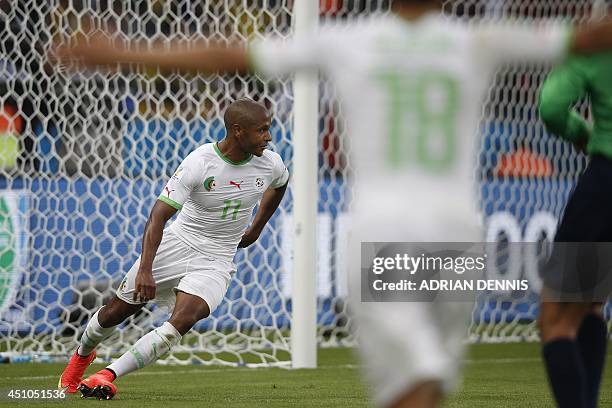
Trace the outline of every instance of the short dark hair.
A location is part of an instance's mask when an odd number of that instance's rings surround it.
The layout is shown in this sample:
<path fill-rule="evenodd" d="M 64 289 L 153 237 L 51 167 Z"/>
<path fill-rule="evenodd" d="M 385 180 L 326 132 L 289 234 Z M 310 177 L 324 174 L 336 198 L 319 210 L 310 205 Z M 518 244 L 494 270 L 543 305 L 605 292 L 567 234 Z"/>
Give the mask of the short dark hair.
<path fill-rule="evenodd" d="M 224 124 L 228 132 L 232 125 L 237 124 L 241 126 L 249 126 L 254 122 L 253 117 L 254 112 L 258 110 L 267 112 L 267 108 L 262 104 L 251 99 L 243 98 L 232 102 L 225 112 L 224 117 Z"/>

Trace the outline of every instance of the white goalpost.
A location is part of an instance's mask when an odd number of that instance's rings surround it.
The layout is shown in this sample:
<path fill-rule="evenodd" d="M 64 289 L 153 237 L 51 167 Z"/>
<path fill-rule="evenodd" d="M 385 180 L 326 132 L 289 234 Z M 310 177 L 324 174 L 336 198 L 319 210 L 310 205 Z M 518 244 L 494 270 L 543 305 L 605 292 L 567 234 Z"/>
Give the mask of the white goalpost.
<path fill-rule="evenodd" d="M 316 268 L 316 228 L 318 195 L 317 186 L 318 140 L 319 132 L 318 125 L 319 83 L 317 74 L 309 72 L 296 73 L 294 84 L 294 146 L 293 194 L 294 246 L 292 298 L 292 323 L 291 328 L 292 368 L 316 368 L 316 350 L 317 346 L 316 317 L 317 313 L 316 296 L 316 276 L 313 272 Z M 297 0 L 294 6 L 294 35 L 298 38 L 307 38 L 318 26 L 319 5 L 315 2 L 307 0 Z"/>

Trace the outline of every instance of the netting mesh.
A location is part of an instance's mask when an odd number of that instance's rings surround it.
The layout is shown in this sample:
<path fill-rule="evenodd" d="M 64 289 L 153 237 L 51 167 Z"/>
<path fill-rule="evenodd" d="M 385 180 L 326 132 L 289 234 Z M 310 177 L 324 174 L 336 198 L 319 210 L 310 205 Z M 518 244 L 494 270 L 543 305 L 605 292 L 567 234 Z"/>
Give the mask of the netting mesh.
<path fill-rule="evenodd" d="M 500 242 L 500 278 L 527 278 L 530 282 L 531 291 L 506 293 L 482 293 L 475 307 L 469 332 L 470 341 L 512 341 L 537 339 L 536 319 L 538 312 L 538 299 L 541 282 L 536 269 L 537 257 L 546 254 L 545 246 L 539 245 L 520 254 L 520 264 L 513 266 L 502 259 L 508 256 L 506 243 L 523 241 L 532 242 L 552 241 L 557 225 L 570 193 L 587 162 L 587 157 L 577 151 L 568 143 L 547 133 L 539 119 L 537 105 L 540 86 L 551 67 L 524 63 L 504 66 L 498 69 L 487 94 L 478 131 L 481 143 L 477 173 L 480 195 L 480 205 L 487 224 L 487 241 Z M 492 1 L 445 1 L 445 12 L 464 19 L 493 20 L 504 18 L 524 18 L 528 19 L 559 18 L 579 23 L 605 14 L 605 2 L 589 0 L 575 1 Z M 577 104 L 582 113 L 588 116 L 587 100 Z"/>
<path fill-rule="evenodd" d="M 286 35 L 290 28 L 290 9 L 285 1 L 270 1 L 262 5 L 220 1 L 197 2 L 185 1 L 85 2 L 77 1 L 2 2 L 2 91 L 0 96 L 6 121 L 2 189 L 5 261 L 2 272 L 3 299 L 0 323 L 0 338 L 4 348 L 26 352 L 70 353 L 92 313 L 102 305 L 139 254 L 142 231 L 149 211 L 167 179 L 191 150 L 204 143 L 223 139 L 222 115 L 230 101 L 246 96 L 263 102 L 274 112 L 273 143 L 291 169 L 291 90 L 288 82 L 265 83 L 250 77 L 163 76 L 154 71 L 127 74 L 123 72 L 59 72 L 48 65 L 45 53 L 52 41 L 68 42 L 76 36 L 102 30 L 114 33 L 115 41 L 136 40 L 149 43 L 170 38 L 188 41 L 203 39 L 227 40 L 252 38 L 269 33 Z M 290 196 L 256 245 L 237 254 L 238 272 L 223 303 L 210 318 L 198 324 L 166 362 L 247 363 L 271 363 L 289 360 L 288 334 L 290 302 L 283 292 L 283 258 L 288 256 L 281 251 L 283 216 L 292 210 Z M 106 357 L 125 351 L 127 346 L 167 318 L 167 309 L 151 306 L 124 324 L 98 351 Z"/>
<path fill-rule="evenodd" d="M 0 351 L 69 353 L 73 350 L 88 318 L 106 301 L 139 254 L 141 237 L 148 212 L 164 183 L 185 156 L 198 145 L 223 138 L 222 115 L 229 102 L 244 95 L 264 102 L 274 114 L 272 134 L 274 147 L 292 170 L 292 90 L 290 80 L 264 82 L 255 77 L 224 76 L 220 77 L 161 75 L 154 71 L 127 74 L 122 71 L 68 74 L 52 69 L 45 54 L 52 41 L 68 41 L 75 36 L 99 29 L 113 32 L 116 40 L 158 41 L 170 38 L 187 41 L 248 39 L 269 34 L 287 36 L 291 30 L 292 0 L 228 1 L 147 0 L 135 1 L 15 1 L 0 2 L 0 167 Z M 478 175 L 483 213 L 490 220 L 489 235 L 504 241 L 550 235 L 578 173 L 585 166 L 585 157 L 574 152 L 570 146 L 546 134 L 536 115 L 537 90 L 548 68 L 521 65 L 500 68 L 488 95 L 479 132 L 483 141 Z M 237 253 L 238 271 L 221 306 L 191 331 L 165 363 L 275 364 L 288 362 L 291 297 L 291 187 L 279 211 L 255 246 Z M 350 228 L 345 215 L 350 202 L 348 138 L 333 86 L 323 79 L 320 85 L 320 128 L 317 296 L 319 337 L 321 346 L 353 345 L 346 305 L 346 258 L 341 243 Z M 537 306 L 535 293 L 487 294 L 476 306 L 469 334 L 474 341 L 533 338 Z M 504 16 L 589 18 L 592 1 L 445 1 L 445 12 L 463 18 L 499 18 Z M 126 350 L 127 346 L 168 317 L 165 308 L 152 306 L 127 321 L 98 351 L 106 358 Z M 389 9 L 386 0 L 321 0 L 321 16 L 325 19 L 351 20 Z"/>

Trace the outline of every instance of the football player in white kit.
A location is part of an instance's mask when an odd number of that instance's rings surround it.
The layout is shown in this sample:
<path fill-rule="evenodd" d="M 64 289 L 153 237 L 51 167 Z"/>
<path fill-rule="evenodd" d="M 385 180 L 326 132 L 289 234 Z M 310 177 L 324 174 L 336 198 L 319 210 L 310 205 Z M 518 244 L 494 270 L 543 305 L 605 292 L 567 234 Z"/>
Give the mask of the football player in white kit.
<path fill-rule="evenodd" d="M 507 61 L 559 61 L 569 52 L 589 52 L 612 47 L 612 25 L 609 20 L 577 28 L 560 21 L 533 24 L 523 21 L 468 24 L 441 15 L 442 0 L 393 0 L 392 13 L 354 22 L 336 22 L 300 39 L 267 39 L 241 47 L 193 45 L 189 48 L 161 45 L 150 48 L 115 47 L 104 40 L 95 38 L 57 51 L 61 60 L 78 58 L 85 66 L 128 64 L 206 73 L 255 71 L 270 76 L 286 75 L 297 70 L 321 70 L 333 81 L 339 93 L 352 143 L 351 160 L 355 174 L 352 228 L 352 261 L 349 276 L 355 315 L 358 321 L 361 350 L 365 363 L 365 375 L 372 385 L 374 400 L 381 406 L 434 407 L 456 381 L 469 314 L 455 304 L 415 303 L 363 303 L 360 298 L 359 243 L 364 242 L 465 242 L 482 241 L 481 221 L 476 208 L 474 186 L 477 128 L 485 93 L 497 65 Z"/>
<path fill-rule="evenodd" d="M 116 392 L 115 379 L 154 362 L 169 351 L 194 324 L 212 313 L 223 299 L 236 266 L 232 261 L 238 247 L 246 247 L 256 241 L 267 222 L 280 204 L 290 176 L 279 154 L 266 149 L 270 136 L 271 116 L 263 105 L 244 98 L 231 104 L 225 112 L 224 119 L 227 135 L 221 142 L 201 145 L 187 156 L 163 189 L 150 214 L 145 227 L 141 256 L 134 264 L 121 283 L 114 298 L 94 314 L 83 333 L 79 347 L 61 376 L 59 386 L 74 394 L 79 388 L 84 396 L 110 400 Z M 96 346 L 111 334 L 118 325 L 139 310 L 150 301 L 175 298 L 176 303 L 170 319 L 161 326 L 141 338 L 124 354 L 106 368 L 82 381 L 84 371 L 94 358 Z M 181 211 L 175 221 L 164 229 L 165 224 L 177 211 Z M 260 205 L 251 225 L 247 228 L 256 203 Z"/>

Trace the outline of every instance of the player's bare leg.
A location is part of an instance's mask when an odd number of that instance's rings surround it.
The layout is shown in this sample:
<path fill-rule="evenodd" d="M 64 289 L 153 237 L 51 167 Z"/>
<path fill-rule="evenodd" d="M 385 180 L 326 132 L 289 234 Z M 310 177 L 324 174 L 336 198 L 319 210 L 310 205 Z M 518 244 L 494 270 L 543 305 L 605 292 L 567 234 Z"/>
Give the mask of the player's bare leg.
<path fill-rule="evenodd" d="M 209 306 L 202 298 L 182 292 L 178 292 L 176 304 L 170 319 L 169 318 L 169 323 L 173 325 L 179 332 L 181 336 L 188 332 L 197 322 L 209 316 L 210 312 Z"/>
<path fill-rule="evenodd" d="M 551 387 L 558 407 L 587 407 L 587 375 L 586 370 L 579 346 L 576 341 L 579 328 L 585 316 L 591 309 L 591 304 L 578 303 L 542 302 L 539 321 L 538 322 L 542 345 L 542 353 Z"/>
<path fill-rule="evenodd" d="M 80 344 L 62 373 L 59 381 L 58 388 L 65 388 L 67 393 L 75 393 L 86 369 L 96 357 L 95 349 L 98 344 L 112 334 L 118 324 L 119 324 L 142 308 L 145 304 L 133 305 L 125 302 L 115 296 L 104 306 L 95 313 L 90 320 L 81 338 Z"/>
<path fill-rule="evenodd" d="M 100 399 L 110 399 L 116 394 L 117 388 L 112 382 L 117 378 L 144 367 L 152 363 L 169 352 L 196 323 L 210 314 L 210 309 L 208 305 L 202 298 L 182 292 L 178 292 L 176 298 L 176 304 L 170 320 L 158 328 L 150 332 L 137 341 L 130 349 L 109 366 L 84 380 L 80 383 L 79 387 L 84 397 L 94 397 Z"/>
<path fill-rule="evenodd" d="M 440 384 L 438 381 L 426 381 L 418 384 L 413 388 L 399 400 L 389 406 L 389 408 L 434 408 L 439 406 L 442 396 L 442 392 Z"/>
<path fill-rule="evenodd" d="M 136 305 L 127 303 L 116 296 L 114 296 L 109 302 L 108 304 L 99 310 L 98 318 L 99 322 L 102 327 L 112 327 L 117 325 L 136 313 L 147 303 L 137 304 Z"/>
<path fill-rule="evenodd" d="M 542 302 L 538 324 L 540 331 L 541 342 L 544 344 L 556 339 L 561 338 L 575 339 L 580 325 L 584 317 L 591 308 L 590 304 L 578 303 Z"/>

